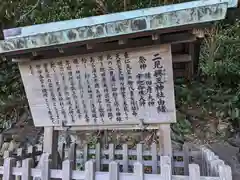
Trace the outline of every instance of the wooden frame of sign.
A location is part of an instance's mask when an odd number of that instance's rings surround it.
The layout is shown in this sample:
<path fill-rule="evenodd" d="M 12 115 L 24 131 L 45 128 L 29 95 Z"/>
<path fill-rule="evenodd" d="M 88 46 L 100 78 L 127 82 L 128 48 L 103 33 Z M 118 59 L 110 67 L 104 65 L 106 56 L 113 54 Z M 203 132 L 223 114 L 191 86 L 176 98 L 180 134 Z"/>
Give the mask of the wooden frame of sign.
<path fill-rule="evenodd" d="M 174 94 L 171 46 L 168 45 L 153 46 L 91 54 L 52 59 L 23 62 L 19 62 L 19 67 L 35 125 L 45 127 L 52 126 L 56 129 L 60 129 L 67 126 L 76 127 L 80 130 L 103 129 L 141 129 L 144 124 L 148 128 L 158 128 L 159 123 L 171 123 L 176 122 L 176 118 Z"/>
<path fill-rule="evenodd" d="M 44 151 L 52 154 L 56 149 L 55 140 L 58 130 L 63 130 L 67 127 L 71 130 L 121 129 L 127 130 L 148 128 L 155 129 L 159 129 L 160 134 L 161 152 L 165 155 L 171 155 L 171 147 L 170 124 L 176 122 L 176 115 L 174 94 L 173 77 L 171 45 L 169 44 L 159 45 L 97 53 L 53 59 L 48 59 L 32 61 L 19 61 L 19 67 L 27 96 L 35 125 L 45 127 L 44 137 Z"/>

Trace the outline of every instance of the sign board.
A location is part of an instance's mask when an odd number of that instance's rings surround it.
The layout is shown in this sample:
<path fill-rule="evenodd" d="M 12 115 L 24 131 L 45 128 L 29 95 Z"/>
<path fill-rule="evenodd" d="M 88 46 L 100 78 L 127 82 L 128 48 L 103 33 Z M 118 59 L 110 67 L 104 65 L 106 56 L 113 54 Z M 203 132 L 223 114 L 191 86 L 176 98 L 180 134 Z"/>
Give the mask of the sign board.
<path fill-rule="evenodd" d="M 31 61 L 19 63 L 19 67 L 33 118 L 35 126 L 53 126 L 58 127 L 63 125 L 68 126 L 78 126 L 103 128 L 109 126 L 121 129 L 121 125 L 134 126 L 140 123 L 147 124 L 170 123 L 176 121 L 172 63 L 171 50 L 171 45 L 156 46 L 105 52 L 93 54 L 75 56 L 53 59 Z"/>

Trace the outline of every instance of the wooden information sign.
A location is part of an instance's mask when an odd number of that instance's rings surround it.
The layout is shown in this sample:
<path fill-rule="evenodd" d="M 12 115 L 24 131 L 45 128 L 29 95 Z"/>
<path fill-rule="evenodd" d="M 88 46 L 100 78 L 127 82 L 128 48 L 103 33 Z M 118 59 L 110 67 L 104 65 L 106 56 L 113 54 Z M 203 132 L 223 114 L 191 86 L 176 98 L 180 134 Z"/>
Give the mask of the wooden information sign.
<path fill-rule="evenodd" d="M 122 50 L 75 56 L 53 59 L 31 61 L 19 63 L 20 70 L 32 114 L 35 126 L 76 126 L 104 128 L 108 127 L 121 128 L 122 125 L 133 127 L 142 123 L 148 125 L 152 125 L 162 123 L 171 123 L 176 121 L 172 65 L 171 49 L 171 45 L 156 46 Z"/>

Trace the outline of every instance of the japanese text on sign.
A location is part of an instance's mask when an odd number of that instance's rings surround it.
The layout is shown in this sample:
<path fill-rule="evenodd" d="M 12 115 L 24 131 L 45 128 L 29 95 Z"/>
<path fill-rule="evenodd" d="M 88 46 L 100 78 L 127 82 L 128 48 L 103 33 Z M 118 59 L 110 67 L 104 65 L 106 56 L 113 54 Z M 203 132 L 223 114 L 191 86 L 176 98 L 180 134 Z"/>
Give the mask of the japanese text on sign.
<path fill-rule="evenodd" d="M 166 123 L 175 122 L 175 110 L 173 80 L 171 52 L 170 45 L 163 45 L 161 46 L 149 47 L 119 51 L 94 54 L 54 59 L 42 60 L 19 64 L 20 70 L 27 95 L 35 126 L 59 126 L 63 125 L 70 126 L 91 126 L 96 125 L 101 126 L 105 126 L 109 125 L 118 127 L 120 125 L 137 125 L 140 121 L 147 124 Z"/>

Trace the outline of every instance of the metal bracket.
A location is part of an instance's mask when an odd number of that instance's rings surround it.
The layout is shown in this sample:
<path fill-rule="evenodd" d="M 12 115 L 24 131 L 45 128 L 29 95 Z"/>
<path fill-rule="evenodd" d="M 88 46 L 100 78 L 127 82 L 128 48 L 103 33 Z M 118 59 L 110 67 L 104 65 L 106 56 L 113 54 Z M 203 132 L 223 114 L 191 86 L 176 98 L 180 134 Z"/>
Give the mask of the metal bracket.
<path fill-rule="evenodd" d="M 153 35 L 152 33 L 152 40 L 155 41 L 160 39 L 160 38 L 159 34 L 154 33 Z"/>
<path fill-rule="evenodd" d="M 144 119 L 140 119 L 140 121 L 138 125 L 139 129 L 144 130 L 146 130 L 148 126 L 149 125 L 144 124 Z"/>
<path fill-rule="evenodd" d="M 205 33 L 203 29 L 198 29 L 194 28 L 192 31 L 192 35 L 193 34 L 198 38 L 204 38 L 205 37 Z"/>
<path fill-rule="evenodd" d="M 60 54 L 64 53 L 64 50 L 62 48 L 58 48 L 59 53 L 62 53 Z"/>

